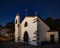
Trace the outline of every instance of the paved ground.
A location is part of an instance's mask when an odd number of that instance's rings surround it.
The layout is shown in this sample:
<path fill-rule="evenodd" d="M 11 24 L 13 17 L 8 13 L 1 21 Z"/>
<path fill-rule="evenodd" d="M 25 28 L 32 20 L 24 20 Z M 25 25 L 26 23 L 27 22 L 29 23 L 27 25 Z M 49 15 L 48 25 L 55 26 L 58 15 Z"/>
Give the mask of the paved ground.
<path fill-rule="evenodd" d="M 49 44 L 45 44 L 38 46 L 34 46 L 27 44 L 18 43 L 14 42 L 0 42 L 0 48 L 60 48 L 60 44 L 50 44 L 48 43 Z"/>

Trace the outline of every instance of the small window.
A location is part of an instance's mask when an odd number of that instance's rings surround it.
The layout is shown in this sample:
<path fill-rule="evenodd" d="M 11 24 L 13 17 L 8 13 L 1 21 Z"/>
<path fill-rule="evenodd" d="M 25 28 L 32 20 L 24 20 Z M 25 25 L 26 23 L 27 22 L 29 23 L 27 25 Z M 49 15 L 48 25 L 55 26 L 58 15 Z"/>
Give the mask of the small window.
<path fill-rule="evenodd" d="M 33 19 L 33 23 L 37 22 L 37 19 Z"/>
<path fill-rule="evenodd" d="M 18 26 L 19 28 L 19 23 Z"/>
<path fill-rule="evenodd" d="M 39 31 L 35 31 L 34 34 L 35 34 Z"/>
<path fill-rule="evenodd" d="M 36 38 L 36 36 L 32 37 L 35 38 Z"/>
<path fill-rule="evenodd" d="M 25 22 L 24 27 L 27 27 L 27 22 Z"/>
<path fill-rule="evenodd" d="M 17 21 L 16 19 L 16 23 L 17 25 Z"/>
<path fill-rule="evenodd" d="M 37 22 L 37 20 L 34 20 L 33 23 Z"/>
<path fill-rule="evenodd" d="M 36 32 L 33 33 L 36 34 Z"/>

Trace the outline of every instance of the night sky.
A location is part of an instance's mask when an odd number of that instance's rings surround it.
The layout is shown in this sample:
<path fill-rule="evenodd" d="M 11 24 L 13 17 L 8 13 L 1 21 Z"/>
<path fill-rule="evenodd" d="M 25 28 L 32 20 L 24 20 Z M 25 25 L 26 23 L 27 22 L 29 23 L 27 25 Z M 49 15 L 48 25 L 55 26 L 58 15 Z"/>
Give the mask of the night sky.
<path fill-rule="evenodd" d="M 5 26 L 7 22 L 15 21 L 14 20 L 17 12 L 21 13 L 20 14 L 21 19 L 22 21 L 24 17 L 26 12 L 25 9 L 27 9 L 27 15 L 35 15 L 36 10 L 37 11 L 39 16 L 43 19 L 47 18 L 48 17 L 52 17 L 53 19 L 60 18 L 60 0 L 0 0 L 0 24 L 4 26 Z"/>

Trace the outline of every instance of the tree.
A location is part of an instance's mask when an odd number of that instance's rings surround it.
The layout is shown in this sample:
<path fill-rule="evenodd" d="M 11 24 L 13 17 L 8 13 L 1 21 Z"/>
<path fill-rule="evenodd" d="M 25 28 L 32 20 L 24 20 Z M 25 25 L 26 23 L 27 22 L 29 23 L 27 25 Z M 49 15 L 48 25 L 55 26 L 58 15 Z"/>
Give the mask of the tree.
<path fill-rule="evenodd" d="M 53 25 L 52 22 L 52 20 L 53 22 L 52 17 L 49 17 L 45 19 L 46 24 L 52 29 L 50 30 L 54 30 L 52 28 Z"/>
<path fill-rule="evenodd" d="M 15 29 L 14 25 L 15 27 L 14 22 L 8 22 L 4 28 L 6 28 L 13 33 L 14 31 L 15 33 L 15 30 L 14 27 Z"/>
<path fill-rule="evenodd" d="M 8 22 L 4 28 L 5 30 L 6 28 L 6 34 L 7 32 L 10 37 L 12 41 L 14 39 L 15 27 L 14 22 Z"/>
<path fill-rule="evenodd" d="M 60 19 L 54 19 L 54 20 L 50 17 L 48 17 L 45 21 L 48 26 L 49 26 L 51 30 L 56 30 L 60 32 Z"/>
<path fill-rule="evenodd" d="M 0 27 L 0 33 L 1 33 L 3 28 L 1 24 Z"/>

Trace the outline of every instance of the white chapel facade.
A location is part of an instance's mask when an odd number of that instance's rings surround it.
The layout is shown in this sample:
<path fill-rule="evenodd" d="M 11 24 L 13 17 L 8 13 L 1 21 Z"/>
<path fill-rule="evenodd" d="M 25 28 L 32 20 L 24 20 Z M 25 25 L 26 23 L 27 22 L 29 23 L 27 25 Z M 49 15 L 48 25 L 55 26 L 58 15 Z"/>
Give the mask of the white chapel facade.
<path fill-rule="evenodd" d="M 48 39 L 47 35 L 46 35 L 49 30 L 50 30 L 49 26 L 42 21 L 37 15 L 33 16 L 26 16 L 22 22 L 20 22 L 20 17 L 18 13 L 15 18 L 15 41 L 18 42 L 27 42 L 32 45 L 36 45 L 41 44 L 41 42 L 48 40 Z M 58 34 L 57 32 L 56 34 Z M 57 38 L 58 38 L 58 37 L 57 36 Z"/>

